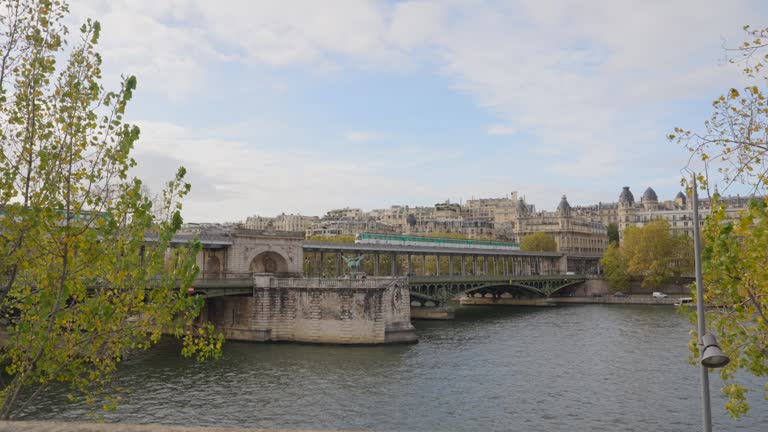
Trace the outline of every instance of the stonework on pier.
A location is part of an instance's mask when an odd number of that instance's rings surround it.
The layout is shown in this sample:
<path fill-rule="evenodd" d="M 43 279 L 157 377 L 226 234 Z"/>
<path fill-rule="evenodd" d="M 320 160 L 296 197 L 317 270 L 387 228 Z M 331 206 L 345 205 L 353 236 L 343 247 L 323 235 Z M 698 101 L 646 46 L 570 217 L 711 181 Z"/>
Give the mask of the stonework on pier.
<path fill-rule="evenodd" d="M 228 339 L 259 342 L 274 341 L 286 341 L 316 343 L 353 344 L 412 343 L 418 341 L 410 319 L 410 305 L 408 284 L 405 278 L 384 277 L 359 279 L 283 278 L 267 274 L 255 274 L 253 278 L 253 296 L 227 296 L 208 298 L 200 319 L 212 322 Z"/>

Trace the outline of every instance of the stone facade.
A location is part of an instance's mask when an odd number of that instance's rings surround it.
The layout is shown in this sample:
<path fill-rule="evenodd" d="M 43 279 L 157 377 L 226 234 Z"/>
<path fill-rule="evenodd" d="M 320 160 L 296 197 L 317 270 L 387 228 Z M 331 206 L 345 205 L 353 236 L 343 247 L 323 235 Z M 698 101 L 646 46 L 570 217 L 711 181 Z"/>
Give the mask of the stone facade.
<path fill-rule="evenodd" d="M 643 226 L 653 220 L 662 219 L 668 221 L 673 234 L 693 236 L 693 210 L 690 198 L 680 192 L 671 200 L 660 201 L 655 191 L 650 187 L 646 188 L 640 200 L 637 202 L 629 186 L 624 186 L 619 196 L 618 202 L 610 203 L 600 203 L 595 206 L 589 206 L 576 208 L 579 212 L 599 218 L 604 224 L 615 223 L 618 227 L 621 238 L 625 229 L 630 226 Z M 750 197 L 730 196 L 726 197 L 718 196 L 719 201 L 726 205 L 726 213 L 729 219 L 738 219 L 740 211 L 744 210 L 749 202 Z M 699 209 L 701 217 L 700 224 L 703 224 L 703 220 L 711 208 L 711 200 L 707 198 L 699 198 Z"/>
<path fill-rule="evenodd" d="M 528 207 L 521 199 L 520 212 L 517 218 L 516 225 L 513 225 L 514 231 L 519 238 L 538 232 L 545 232 L 554 238 L 558 246 L 558 251 L 578 255 L 590 255 L 601 256 L 604 252 L 608 245 L 607 228 L 602 222 L 593 217 L 585 216 L 573 211 L 565 195 L 563 195 L 556 211 L 552 212 L 541 212 L 529 214 L 525 211 Z"/>
<path fill-rule="evenodd" d="M 226 227 L 207 227 L 200 229 L 192 230 L 188 227 L 180 233 L 184 235 L 196 235 L 200 237 L 206 236 L 228 240 L 231 244 L 226 247 L 204 246 L 203 250 L 198 254 L 197 263 L 203 275 L 261 272 L 291 275 L 302 275 L 303 247 L 303 232 L 275 232 L 246 229 L 234 225 Z"/>
<path fill-rule="evenodd" d="M 602 254 L 607 246 L 607 232 L 600 219 L 593 214 L 578 211 L 556 212 L 537 212 L 535 206 L 527 203 L 513 191 L 509 196 L 500 198 L 484 198 L 468 200 L 465 205 L 448 202 L 438 203 L 431 207 L 393 206 L 387 209 L 377 209 L 366 213 L 359 209 L 341 209 L 329 211 L 318 223 L 306 231 L 307 236 L 317 236 L 352 235 L 366 232 L 385 233 L 422 234 L 435 233 L 462 234 L 471 239 L 494 239 L 510 241 L 518 241 L 524 236 L 540 230 L 552 234 L 563 252 L 589 254 Z"/>
<path fill-rule="evenodd" d="M 211 322 L 224 333 L 227 339 L 250 341 L 288 341 L 313 343 L 358 344 L 410 343 L 418 341 L 410 321 L 409 287 L 403 278 L 333 279 L 303 278 L 299 279 L 277 279 L 268 275 L 254 275 L 254 296 L 241 296 L 219 297 L 208 299 L 200 318 Z"/>
<path fill-rule="evenodd" d="M 244 228 L 255 230 L 276 231 L 299 232 L 303 232 L 319 221 L 319 218 L 315 216 L 308 216 L 289 214 L 284 213 L 275 217 L 254 216 L 247 218 L 243 225 Z"/>

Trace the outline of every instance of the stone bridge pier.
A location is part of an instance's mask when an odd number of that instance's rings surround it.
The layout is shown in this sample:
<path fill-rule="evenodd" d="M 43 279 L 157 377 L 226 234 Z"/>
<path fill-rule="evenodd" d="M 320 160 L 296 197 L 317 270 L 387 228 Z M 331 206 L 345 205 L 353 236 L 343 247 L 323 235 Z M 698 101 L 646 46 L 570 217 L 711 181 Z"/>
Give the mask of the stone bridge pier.
<path fill-rule="evenodd" d="M 410 305 L 408 284 L 404 278 L 328 279 L 312 278 L 279 278 L 269 274 L 253 274 L 253 290 L 251 295 L 217 296 L 208 298 L 199 319 L 213 323 L 218 330 L 222 331 L 227 339 L 258 342 L 279 341 L 337 344 L 366 344 L 417 343 L 417 336 L 410 320 Z"/>
<path fill-rule="evenodd" d="M 197 257 L 197 265 L 201 268 L 200 278 L 194 283 L 194 293 L 207 299 L 198 321 L 211 321 L 228 339 L 259 342 L 278 341 L 342 344 L 412 343 L 418 341 L 410 319 L 410 299 L 407 279 L 400 277 L 337 278 L 305 278 L 302 273 L 304 235 L 300 232 L 275 232 L 245 229 L 241 227 L 202 226 L 185 231 L 174 237 L 174 243 L 183 245 L 193 238 L 199 239 L 203 249 Z"/>

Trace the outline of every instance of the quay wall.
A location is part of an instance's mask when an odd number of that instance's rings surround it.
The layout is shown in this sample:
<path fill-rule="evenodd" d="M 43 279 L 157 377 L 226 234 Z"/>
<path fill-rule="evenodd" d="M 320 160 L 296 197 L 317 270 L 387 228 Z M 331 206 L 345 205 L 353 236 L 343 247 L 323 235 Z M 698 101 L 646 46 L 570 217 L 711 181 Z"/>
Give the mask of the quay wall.
<path fill-rule="evenodd" d="M 593 296 L 565 297 L 539 298 L 508 298 L 500 297 L 496 298 L 486 297 L 464 297 L 459 301 L 462 306 L 472 305 L 505 306 L 554 306 L 564 304 L 632 304 L 655 305 L 672 305 L 681 296 L 672 296 L 665 298 L 654 299 L 649 295 L 636 295 L 624 297 L 603 296 L 597 297 Z"/>
<path fill-rule="evenodd" d="M 664 284 L 659 287 L 655 287 L 645 288 L 641 286 L 642 280 L 631 280 L 629 286 L 621 292 L 628 295 L 645 295 L 650 296 L 653 292 L 658 291 L 663 292 L 669 295 L 690 296 L 692 282 L 682 281 Z M 590 296 L 594 294 L 600 294 L 607 295 L 611 292 L 610 287 L 607 281 L 603 279 L 588 279 L 587 281 L 574 287 L 570 292 L 574 297 L 585 296 Z"/>

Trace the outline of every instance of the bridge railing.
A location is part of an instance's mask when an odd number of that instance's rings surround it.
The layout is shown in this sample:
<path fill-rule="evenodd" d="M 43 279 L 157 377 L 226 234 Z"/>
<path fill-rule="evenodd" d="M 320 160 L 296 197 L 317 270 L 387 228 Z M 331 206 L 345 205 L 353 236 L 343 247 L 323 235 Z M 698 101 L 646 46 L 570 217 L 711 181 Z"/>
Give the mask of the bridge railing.
<path fill-rule="evenodd" d="M 218 280 L 241 279 L 248 279 L 253 277 L 253 273 L 249 272 L 201 272 L 198 276 L 197 280 Z"/>
<path fill-rule="evenodd" d="M 525 281 L 565 279 L 572 280 L 578 280 L 587 279 L 589 276 L 582 274 L 570 274 L 560 273 L 558 274 L 526 275 L 451 275 L 429 276 L 412 276 L 408 279 L 411 283 L 430 282 L 440 281 L 443 282 L 470 282 L 483 280 L 484 281 Z"/>
<path fill-rule="evenodd" d="M 357 278 L 269 278 L 268 287 L 273 288 L 329 288 L 370 289 L 387 287 L 398 282 L 405 284 L 407 279 L 403 278 L 376 277 Z M 259 283 L 259 277 L 255 278 L 257 287 L 267 287 Z"/>

